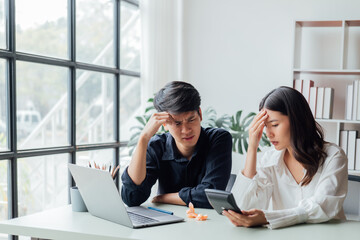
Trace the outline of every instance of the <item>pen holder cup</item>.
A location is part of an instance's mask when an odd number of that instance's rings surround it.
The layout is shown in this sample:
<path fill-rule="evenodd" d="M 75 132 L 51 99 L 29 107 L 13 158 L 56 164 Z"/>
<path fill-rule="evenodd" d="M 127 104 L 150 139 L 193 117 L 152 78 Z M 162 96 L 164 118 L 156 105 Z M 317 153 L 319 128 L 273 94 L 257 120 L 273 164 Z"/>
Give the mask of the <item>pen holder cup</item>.
<path fill-rule="evenodd" d="M 70 195 L 72 207 L 72 210 L 76 212 L 86 212 L 88 211 L 86 206 L 80 193 L 77 187 L 75 186 L 70 188 Z"/>

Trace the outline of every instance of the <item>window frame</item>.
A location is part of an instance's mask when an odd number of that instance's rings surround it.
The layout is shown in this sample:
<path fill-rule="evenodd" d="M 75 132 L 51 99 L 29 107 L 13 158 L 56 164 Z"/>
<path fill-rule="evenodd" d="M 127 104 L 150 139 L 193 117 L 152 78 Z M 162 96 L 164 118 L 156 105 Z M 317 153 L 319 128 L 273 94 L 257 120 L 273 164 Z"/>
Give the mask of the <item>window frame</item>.
<path fill-rule="evenodd" d="M 5 0 L 5 12 L 7 21 L 6 30 L 6 49 L 0 49 L 0 59 L 5 59 L 7 68 L 5 75 L 6 83 L 6 98 L 8 137 L 8 145 L 9 151 L 0 152 L 0 161 L 4 160 L 8 160 L 8 219 L 18 217 L 18 183 L 17 160 L 20 158 L 67 153 L 70 155 L 68 163 L 76 163 L 76 153 L 82 151 L 87 151 L 105 149 L 114 149 L 114 155 L 113 160 L 114 164 L 118 165 L 120 148 L 128 146 L 126 141 L 120 142 L 120 86 L 121 76 L 128 76 L 140 78 L 140 72 L 132 71 L 120 68 L 120 35 L 121 3 L 125 2 L 139 8 L 139 1 L 135 0 L 112 0 L 114 4 L 114 45 L 115 67 L 104 66 L 76 61 L 76 0 L 68 0 L 68 60 L 52 57 L 20 52 L 16 52 L 15 5 L 15 0 Z M 68 83 L 69 87 L 68 98 L 68 117 L 69 125 L 68 130 L 69 142 L 69 146 L 35 149 L 17 150 L 17 143 L 16 98 L 16 64 L 18 60 L 34 63 L 38 63 L 56 66 L 67 67 L 69 72 Z M 76 145 L 76 70 L 87 70 L 96 72 L 113 74 L 115 78 L 114 97 L 114 121 L 115 141 L 97 144 L 86 144 Z M 75 184 L 69 172 L 68 176 L 69 188 Z M 116 181 L 118 186 L 120 181 Z"/>

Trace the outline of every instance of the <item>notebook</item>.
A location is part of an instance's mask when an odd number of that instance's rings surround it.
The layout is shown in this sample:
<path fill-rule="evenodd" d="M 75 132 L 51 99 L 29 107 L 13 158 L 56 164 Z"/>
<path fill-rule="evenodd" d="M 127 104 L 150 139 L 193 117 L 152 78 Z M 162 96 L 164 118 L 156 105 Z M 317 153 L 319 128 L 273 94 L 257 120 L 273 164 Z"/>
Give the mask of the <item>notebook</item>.
<path fill-rule="evenodd" d="M 164 213 L 139 206 L 135 207 L 127 207 L 125 206 L 109 172 L 93 168 L 79 166 L 73 164 L 69 164 L 69 169 L 74 179 L 82 197 L 89 212 L 94 216 L 113 222 L 132 228 L 138 228 L 159 225 L 184 221 L 184 219 L 177 216 Z"/>

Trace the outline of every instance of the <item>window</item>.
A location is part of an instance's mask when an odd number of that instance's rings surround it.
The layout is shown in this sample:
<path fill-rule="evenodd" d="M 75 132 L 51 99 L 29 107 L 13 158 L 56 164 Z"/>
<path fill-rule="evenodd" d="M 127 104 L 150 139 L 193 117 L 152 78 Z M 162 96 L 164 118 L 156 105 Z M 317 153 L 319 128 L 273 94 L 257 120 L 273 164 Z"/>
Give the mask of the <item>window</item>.
<path fill-rule="evenodd" d="M 53 0 L 49 1 L 39 0 L 15 0 L 16 7 L 16 11 L 15 15 L 16 19 L 16 47 L 17 51 L 62 58 L 68 58 L 67 38 L 68 40 L 67 32 L 68 21 L 67 14 L 67 0 Z"/>
<path fill-rule="evenodd" d="M 0 0 L 0 49 L 5 49 L 6 47 L 6 38 L 5 31 L 6 27 L 5 22 L 6 24 L 5 17 L 5 0 Z"/>
<path fill-rule="evenodd" d="M 7 150 L 8 150 L 8 139 L 7 141 L 8 136 L 7 125 L 7 119 L 6 98 L 7 91 L 6 86 L 6 62 L 4 59 L 0 59 L 0 110 L 0 151 Z"/>
<path fill-rule="evenodd" d="M 8 219 L 8 187 L 7 183 L 8 173 L 8 167 L 7 169 L 8 162 L 7 160 L 3 160 L 1 161 L 0 162 L 0 221 Z M 0 232 L 0 239 L 7 239 L 8 234 L 1 234 Z"/>
<path fill-rule="evenodd" d="M 77 85 L 76 114 L 77 144 L 92 143 L 111 142 L 115 142 L 114 125 L 114 100 L 115 76 L 111 74 L 93 72 L 81 70 L 77 72 Z"/>
<path fill-rule="evenodd" d="M 135 115 L 139 115 L 137 106 L 140 106 L 141 102 L 140 101 L 140 89 L 141 91 L 140 79 L 137 77 L 126 76 L 122 76 L 120 83 L 120 127 L 121 125 L 120 132 L 120 139 L 125 141 L 130 139 L 131 133 L 130 129 L 134 124 L 133 118 L 135 120 Z"/>
<path fill-rule="evenodd" d="M 108 168 L 109 166 L 113 167 L 114 165 L 114 156 L 115 152 L 111 149 L 107 149 L 103 150 L 85 151 L 78 152 L 76 157 L 77 161 L 76 164 L 83 166 L 88 166 L 89 164 L 93 165 L 95 161 L 95 163 L 100 166 L 105 166 Z"/>
<path fill-rule="evenodd" d="M 138 8 L 131 4 L 122 1 L 121 10 L 121 44 L 120 53 L 121 59 L 120 61 L 122 69 L 130 70 L 140 72 L 140 52 L 141 44 L 140 39 L 141 35 L 140 22 L 140 12 Z"/>
<path fill-rule="evenodd" d="M 67 163 L 74 163 L 84 165 L 94 161 L 100 164 L 117 165 L 121 161 L 129 162 L 126 142 L 129 138 L 128 129 L 121 131 L 131 125 L 140 105 L 141 84 L 140 79 L 140 16 L 138 2 L 134 0 L 78 0 L 74 1 L 62 0 L 0 0 L 0 220 L 33 213 L 69 203 L 68 194 L 69 189 Z M 7 206 L 18 206 L 9 210 Z"/>
<path fill-rule="evenodd" d="M 108 0 L 76 0 L 76 22 L 77 30 L 76 41 L 77 57 L 79 61 L 100 65 L 115 66 L 115 59 L 113 39 L 114 39 L 114 1 Z"/>
<path fill-rule="evenodd" d="M 141 85 L 140 76 L 138 73 L 140 70 L 141 30 L 140 21 L 140 12 L 138 7 L 126 1 L 121 1 L 121 31 L 120 36 L 121 40 L 120 51 L 120 63 L 121 69 L 125 70 L 129 75 L 121 75 L 120 88 L 120 141 L 125 141 L 129 140 L 132 134 L 131 129 L 138 124 L 134 117 L 143 113 L 139 112 L 141 104 L 140 100 L 141 98 Z M 121 174 L 124 171 L 125 167 L 129 164 L 131 159 L 129 156 L 129 148 L 125 147 L 120 149 L 119 158 Z"/>
<path fill-rule="evenodd" d="M 17 114 L 17 143 L 18 149 L 23 149 L 49 147 L 62 146 L 69 145 L 68 138 L 68 84 L 68 68 L 49 65 L 18 61 L 16 69 L 17 83 Z"/>
<path fill-rule="evenodd" d="M 68 201 L 68 173 L 67 164 L 69 160 L 69 154 L 60 154 L 56 155 L 50 155 L 18 159 L 18 202 L 19 216 L 22 216 L 41 211 L 47 209 L 65 205 Z"/>

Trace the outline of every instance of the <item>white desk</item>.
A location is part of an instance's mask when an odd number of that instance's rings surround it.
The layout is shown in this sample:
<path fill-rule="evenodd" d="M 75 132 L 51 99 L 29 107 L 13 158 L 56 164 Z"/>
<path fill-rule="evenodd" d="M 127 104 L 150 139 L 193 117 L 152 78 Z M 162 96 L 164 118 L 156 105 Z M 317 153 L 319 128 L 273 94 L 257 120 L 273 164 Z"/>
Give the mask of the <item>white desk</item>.
<path fill-rule="evenodd" d="M 21 235 L 47 239 L 64 239 L 89 240 L 140 239 L 153 240 L 169 239 L 173 240 L 182 239 L 202 239 L 206 240 L 219 239 L 244 239 L 249 240 L 253 239 L 280 240 L 298 240 L 312 239 L 321 240 L 359 239 L 360 233 L 360 222 L 352 221 L 341 222 L 337 221 L 319 224 L 303 224 L 281 229 L 271 230 L 263 227 L 251 228 L 236 227 L 231 224 L 226 217 L 217 214 L 214 210 L 204 209 L 196 209 L 196 213 L 208 214 L 209 218 L 207 221 L 199 222 L 193 219 L 186 219 L 186 207 L 167 205 L 158 205 L 157 207 L 172 211 L 177 215 L 185 218 L 185 222 L 139 229 L 131 229 L 93 216 L 88 213 L 84 213 L 72 212 L 70 205 L 63 207 L 27 216 L 0 222 L 0 232 L 15 235 Z"/>

